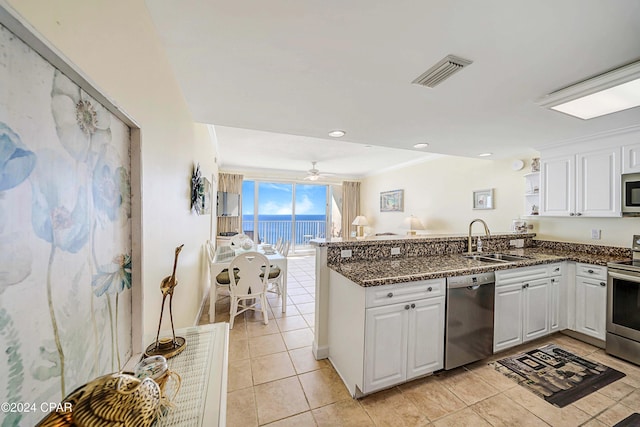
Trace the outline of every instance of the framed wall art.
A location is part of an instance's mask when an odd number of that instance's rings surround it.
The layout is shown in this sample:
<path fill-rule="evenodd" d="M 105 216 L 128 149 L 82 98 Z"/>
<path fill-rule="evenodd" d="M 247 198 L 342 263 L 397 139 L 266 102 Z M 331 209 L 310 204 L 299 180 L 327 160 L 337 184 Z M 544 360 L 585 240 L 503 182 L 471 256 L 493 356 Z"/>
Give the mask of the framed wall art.
<path fill-rule="evenodd" d="M 380 192 L 380 212 L 402 212 L 404 209 L 404 190 L 392 190 L 394 191 Z"/>
<path fill-rule="evenodd" d="M 485 190 L 481 190 L 473 191 L 473 208 L 478 210 L 483 209 L 494 209 L 494 200 L 493 189 L 487 189 Z"/>

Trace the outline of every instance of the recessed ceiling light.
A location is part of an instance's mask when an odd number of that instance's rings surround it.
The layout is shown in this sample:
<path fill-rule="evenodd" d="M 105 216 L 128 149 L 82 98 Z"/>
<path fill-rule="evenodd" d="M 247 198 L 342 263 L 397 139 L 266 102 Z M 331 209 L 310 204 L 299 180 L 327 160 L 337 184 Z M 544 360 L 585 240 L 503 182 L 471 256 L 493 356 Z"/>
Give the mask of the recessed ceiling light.
<path fill-rule="evenodd" d="M 477 156 L 481 157 L 487 157 L 492 155 L 492 153 L 488 153 L 489 152 L 485 153 L 482 153 Z"/>
<path fill-rule="evenodd" d="M 338 138 L 343 137 L 346 133 L 345 131 L 341 130 L 333 130 L 329 132 L 329 136 L 336 138 Z"/>
<path fill-rule="evenodd" d="M 582 119 L 589 119 L 635 107 L 640 106 L 640 61 L 628 65 L 608 72 L 557 91 L 546 96 L 537 103 L 540 105 Z"/>
<path fill-rule="evenodd" d="M 428 147 L 430 145 L 427 143 L 418 143 L 413 145 L 414 148 L 421 149 Z"/>

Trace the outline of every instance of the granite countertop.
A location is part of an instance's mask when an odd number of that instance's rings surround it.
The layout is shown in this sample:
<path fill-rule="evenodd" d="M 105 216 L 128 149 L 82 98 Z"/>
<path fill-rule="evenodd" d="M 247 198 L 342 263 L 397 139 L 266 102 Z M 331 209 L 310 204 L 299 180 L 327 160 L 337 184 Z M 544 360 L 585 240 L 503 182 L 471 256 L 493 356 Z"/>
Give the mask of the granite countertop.
<path fill-rule="evenodd" d="M 373 261 L 356 261 L 337 264 L 329 264 L 328 267 L 341 274 L 350 280 L 361 286 L 366 287 L 464 275 L 566 261 L 572 261 L 597 265 L 605 265 L 610 262 L 628 259 L 615 256 L 600 254 L 596 255 L 583 252 L 566 251 L 535 247 L 501 252 L 528 257 L 526 260 L 506 263 L 490 263 L 464 258 L 461 253 L 455 254 L 393 258 Z"/>

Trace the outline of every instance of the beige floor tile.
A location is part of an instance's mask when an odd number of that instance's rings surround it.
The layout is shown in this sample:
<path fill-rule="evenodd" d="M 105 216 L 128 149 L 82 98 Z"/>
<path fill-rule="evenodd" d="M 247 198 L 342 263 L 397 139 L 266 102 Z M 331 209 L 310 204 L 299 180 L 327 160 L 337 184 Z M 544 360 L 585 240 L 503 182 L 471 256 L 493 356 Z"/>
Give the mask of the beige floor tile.
<path fill-rule="evenodd" d="M 598 420 L 594 418 L 581 426 L 582 427 L 610 427 Z"/>
<path fill-rule="evenodd" d="M 240 360 L 233 360 L 228 362 L 228 386 L 227 391 L 229 392 L 254 386 L 251 367 L 251 359 L 242 359 Z"/>
<path fill-rule="evenodd" d="M 526 427 L 548 426 L 549 425 L 524 408 L 502 394 L 488 398 L 475 404 L 471 408 L 478 414 L 493 426 L 498 427 L 511 427 L 513 426 Z"/>
<path fill-rule="evenodd" d="M 302 314 L 310 314 L 315 312 L 315 302 L 313 303 L 308 303 L 296 304 L 298 311 Z"/>
<path fill-rule="evenodd" d="M 298 374 L 329 367 L 328 359 L 316 360 L 314 356 L 313 357 L 312 347 L 302 347 L 294 350 L 290 350 L 289 353 L 295 369 Z"/>
<path fill-rule="evenodd" d="M 620 401 L 620 403 L 632 409 L 639 410 L 640 410 L 640 389 L 637 389 L 632 393 L 627 396 Z"/>
<path fill-rule="evenodd" d="M 235 340 L 229 340 L 229 361 L 251 358 L 250 357 L 248 339 L 239 339 Z"/>
<path fill-rule="evenodd" d="M 437 420 L 433 423 L 434 427 L 459 427 L 463 426 L 484 427 L 492 427 L 489 423 L 471 409 L 467 407 L 467 408 L 453 413 Z"/>
<path fill-rule="evenodd" d="M 553 336 L 552 342 L 557 345 L 577 355 L 588 358 L 593 353 L 598 350 L 597 348 L 587 343 L 582 342 L 566 335 L 561 334 L 557 334 Z"/>
<path fill-rule="evenodd" d="M 302 314 L 303 318 L 306 320 L 310 327 L 314 327 L 315 325 L 315 314 Z"/>
<path fill-rule="evenodd" d="M 258 385 L 254 387 L 257 407 L 258 418 L 260 425 L 283 419 L 293 415 L 308 411 L 310 409 L 299 381 L 296 376 L 287 378 Z"/>
<path fill-rule="evenodd" d="M 471 405 L 479 401 L 500 393 L 497 389 L 481 379 L 481 377 L 470 371 L 461 368 L 445 372 L 444 374 L 436 375 L 435 378 L 449 389 L 467 405 Z"/>
<path fill-rule="evenodd" d="M 369 417 L 365 410 L 360 406 L 356 400 L 349 399 L 322 407 L 323 408 L 315 409 L 312 412 L 317 422 L 318 426 L 337 427 L 357 427 L 374 426 L 373 422 Z"/>
<path fill-rule="evenodd" d="M 291 316 L 297 316 L 302 314 L 300 313 L 295 305 L 287 305 L 286 309 L 286 313 L 282 313 L 282 312 L 281 308 L 273 309 L 273 312 L 274 318 L 281 318 Z"/>
<path fill-rule="evenodd" d="M 246 326 L 247 330 L 247 334 L 249 338 L 261 336 L 265 335 L 276 334 L 280 332 L 276 323 L 275 318 L 266 325 L 263 324 L 262 321 L 256 322 L 251 321 L 247 322 Z"/>
<path fill-rule="evenodd" d="M 573 427 L 583 423 L 590 419 L 591 415 L 574 406 L 569 405 L 563 408 L 559 408 L 551 404 L 523 387 L 520 386 L 506 391 L 502 394 L 508 397 L 547 423 L 555 427 Z"/>
<path fill-rule="evenodd" d="M 276 319 L 276 322 L 279 328 L 282 332 L 290 331 L 299 329 L 308 328 L 308 325 L 304 318 L 300 315 L 301 316 L 288 316 Z"/>
<path fill-rule="evenodd" d="M 427 426 L 430 422 L 426 415 L 420 412 L 416 406 L 404 395 L 396 388 L 382 391 L 361 399 L 360 403 L 376 426 L 386 426 L 390 427 L 403 426 L 410 427 Z"/>
<path fill-rule="evenodd" d="M 307 292 L 307 293 L 299 295 L 295 295 L 291 294 L 290 298 L 294 304 L 311 303 L 315 303 L 315 297 L 311 295 Z"/>
<path fill-rule="evenodd" d="M 578 400 L 571 404 L 571 406 L 574 406 L 585 412 L 591 416 L 595 416 L 603 411 L 607 408 L 612 406 L 616 404 L 616 401 L 598 392 L 594 392 Z"/>
<path fill-rule="evenodd" d="M 247 427 L 258 426 L 258 422 L 254 392 L 253 388 L 248 388 L 234 391 L 227 394 L 227 409 L 226 413 L 227 421 L 227 427 Z"/>
<path fill-rule="evenodd" d="M 286 347 L 280 334 L 272 334 L 251 338 L 249 341 L 249 348 L 250 356 L 253 358 L 286 351 Z"/>
<path fill-rule="evenodd" d="M 282 352 L 254 358 L 251 359 L 251 370 L 253 374 L 253 381 L 255 385 L 284 378 L 296 375 L 296 372 L 289 356 L 288 352 Z"/>
<path fill-rule="evenodd" d="M 271 427 L 313 427 L 317 426 L 312 414 L 310 411 L 308 411 L 276 422 L 265 425 Z"/>
<path fill-rule="evenodd" d="M 432 421 L 445 416 L 462 409 L 466 406 L 463 401 L 456 396 L 443 385 L 432 377 L 417 380 L 398 386 L 402 393 L 424 414 Z"/>
<path fill-rule="evenodd" d="M 475 364 L 464 367 L 478 376 L 484 381 L 499 391 L 504 391 L 514 387 L 518 386 L 518 383 L 499 372 L 492 366 L 483 361 L 480 361 Z"/>
<path fill-rule="evenodd" d="M 247 339 L 248 337 L 246 326 L 245 322 L 241 322 L 235 324 L 233 329 L 230 329 L 229 334 L 229 339 L 232 340 Z"/>
<path fill-rule="evenodd" d="M 298 295 L 310 295 L 308 291 L 304 288 L 300 286 L 301 287 L 293 288 L 289 287 L 287 290 L 287 294 L 292 297 Z"/>
<path fill-rule="evenodd" d="M 619 422 L 626 418 L 635 412 L 635 411 L 621 404 L 617 404 L 612 407 L 608 409 L 601 414 L 596 417 L 598 420 L 609 426 L 613 426 Z"/>
<path fill-rule="evenodd" d="M 288 350 L 309 346 L 313 343 L 314 333 L 308 328 L 284 332 L 283 331 L 282 335 Z"/>
<path fill-rule="evenodd" d="M 300 380 L 308 401 L 311 408 L 316 408 L 343 400 L 351 398 L 344 384 L 338 375 L 332 367 L 329 367 L 305 373 L 298 376 Z"/>
<path fill-rule="evenodd" d="M 616 401 L 620 400 L 627 396 L 636 390 L 634 387 L 628 384 L 621 380 L 618 380 L 598 390 L 598 392 Z"/>

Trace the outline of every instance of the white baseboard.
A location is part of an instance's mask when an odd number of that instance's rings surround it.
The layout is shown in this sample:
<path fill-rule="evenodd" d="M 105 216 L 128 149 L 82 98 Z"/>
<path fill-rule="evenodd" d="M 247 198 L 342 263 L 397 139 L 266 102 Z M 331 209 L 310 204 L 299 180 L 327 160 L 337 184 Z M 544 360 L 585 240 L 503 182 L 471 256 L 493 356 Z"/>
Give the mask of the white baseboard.
<path fill-rule="evenodd" d="M 315 342 L 314 342 L 312 347 L 312 351 L 314 356 L 316 360 L 327 359 L 329 356 L 329 348 L 330 347 L 326 346 L 317 347 L 317 343 Z"/>

